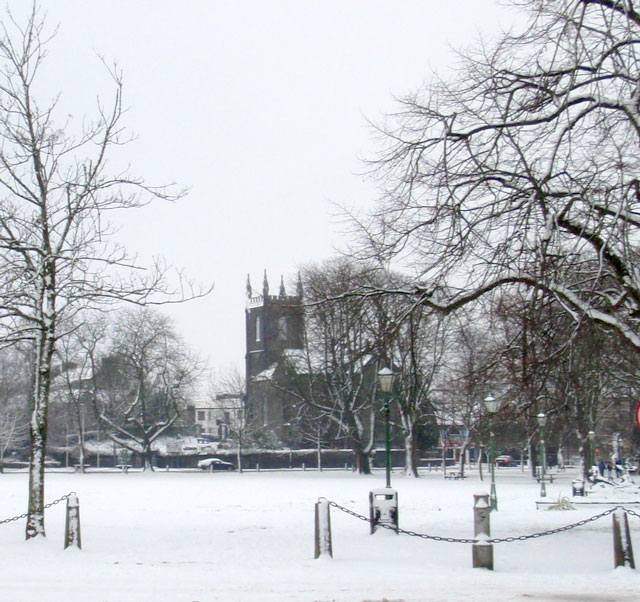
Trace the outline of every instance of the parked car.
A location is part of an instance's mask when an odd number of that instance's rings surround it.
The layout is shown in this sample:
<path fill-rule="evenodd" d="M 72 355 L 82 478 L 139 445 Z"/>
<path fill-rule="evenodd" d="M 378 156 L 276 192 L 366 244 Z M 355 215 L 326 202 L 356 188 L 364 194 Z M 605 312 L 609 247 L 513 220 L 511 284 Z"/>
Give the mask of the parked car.
<path fill-rule="evenodd" d="M 235 466 L 231 463 L 215 457 L 211 457 L 198 461 L 197 465 L 199 469 L 206 470 L 218 471 L 223 470 L 235 470 Z"/>
<path fill-rule="evenodd" d="M 495 462 L 496 466 L 513 466 L 514 462 L 513 458 L 509 455 L 500 455 L 495 458 Z"/>

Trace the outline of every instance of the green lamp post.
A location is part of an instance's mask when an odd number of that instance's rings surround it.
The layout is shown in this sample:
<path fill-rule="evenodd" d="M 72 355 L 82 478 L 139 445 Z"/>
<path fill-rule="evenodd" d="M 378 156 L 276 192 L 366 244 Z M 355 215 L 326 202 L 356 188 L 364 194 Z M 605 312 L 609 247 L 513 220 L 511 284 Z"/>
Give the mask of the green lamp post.
<path fill-rule="evenodd" d="M 587 473 L 590 477 L 591 476 L 593 469 L 595 461 L 594 454 L 594 448 L 595 432 L 592 430 L 590 430 L 587 435 L 589 443 L 589 465 Z"/>
<path fill-rule="evenodd" d="M 489 415 L 490 451 L 491 488 L 490 491 L 490 511 L 498 510 L 498 504 L 495 480 L 495 450 L 494 443 L 493 420 L 494 415 L 498 409 L 499 402 L 495 398 L 493 395 L 489 394 L 484 400 L 484 404 L 488 415 Z"/>
<path fill-rule="evenodd" d="M 541 467 L 541 479 L 540 477 L 541 486 L 540 497 L 546 497 L 546 477 L 545 479 L 546 471 L 546 461 L 545 438 L 545 427 L 547 420 L 547 416 L 542 412 L 537 415 L 537 419 L 540 429 L 540 451 L 541 459 L 540 457 Z"/>
<path fill-rule="evenodd" d="M 386 483 L 387 488 L 391 488 L 391 441 L 390 418 L 390 395 L 392 389 L 394 374 L 387 366 L 378 372 L 378 378 L 380 387 L 384 395 L 385 434 L 385 461 Z"/>

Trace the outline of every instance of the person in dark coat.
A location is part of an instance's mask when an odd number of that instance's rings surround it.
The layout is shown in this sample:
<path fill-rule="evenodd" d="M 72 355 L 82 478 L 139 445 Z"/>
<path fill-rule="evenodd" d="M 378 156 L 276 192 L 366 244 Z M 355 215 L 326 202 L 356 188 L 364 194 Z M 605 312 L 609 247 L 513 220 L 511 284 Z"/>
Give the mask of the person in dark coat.
<path fill-rule="evenodd" d="M 601 477 L 604 477 L 605 468 L 605 464 L 603 460 L 601 458 L 598 465 L 599 472 Z"/>

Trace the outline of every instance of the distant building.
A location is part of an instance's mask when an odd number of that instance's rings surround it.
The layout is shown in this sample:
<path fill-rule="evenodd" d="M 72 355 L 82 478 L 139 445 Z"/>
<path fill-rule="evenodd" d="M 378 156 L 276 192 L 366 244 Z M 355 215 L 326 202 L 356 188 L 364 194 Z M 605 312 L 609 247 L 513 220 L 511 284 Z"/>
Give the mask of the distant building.
<path fill-rule="evenodd" d="M 261 295 L 253 291 L 249 276 L 247 280 L 246 325 L 246 374 L 247 408 L 250 414 L 250 419 L 254 426 L 262 428 L 265 433 L 271 432 L 279 440 L 287 444 L 290 436 L 288 427 L 296 416 L 292 397 L 288 392 L 287 373 L 284 360 L 293 353 L 301 354 L 304 346 L 304 320 L 302 287 L 299 279 L 295 295 L 287 295 L 282 278 L 278 295 L 271 295 L 267 276 L 265 271 Z"/>
<path fill-rule="evenodd" d="M 213 398 L 198 400 L 189 404 L 189 411 L 197 435 L 216 442 L 225 442 L 229 437 L 231 432 L 243 419 L 242 413 L 244 408 L 242 396 L 238 394 L 218 394 Z"/>

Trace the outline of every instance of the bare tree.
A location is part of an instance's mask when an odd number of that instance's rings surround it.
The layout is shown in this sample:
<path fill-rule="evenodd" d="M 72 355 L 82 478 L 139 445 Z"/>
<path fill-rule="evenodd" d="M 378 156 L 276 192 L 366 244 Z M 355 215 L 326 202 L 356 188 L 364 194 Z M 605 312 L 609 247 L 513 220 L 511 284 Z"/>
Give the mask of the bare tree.
<path fill-rule="evenodd" d="M 460 469 L 463 474 L 466 452 L 470 444 L 475 440 L 479 466 L 484 445 L 488 434 L 487 416 L 482 401 L 490 392 L 501 396 L 497 389 L 503 389 L 497 369 L 498 359 L 489 328 L 490 322 L 478 312 L 465 311 L 457 313 L 452 322 L 446 348 L 445 373 L 447 377 L 438 379 L 438 391 L 434 398 L 435 411 L 438 423 L 445 428 L 450 425 L 457 427 L 460 444 Z"/>
<path fill-rule="evenodd" d="M 379 355 L 387 358 L 395 373 L 392 402 L 397 410 L 397 424 L 402 434 L 405 453 L 405 462 L 404 471 L 406 475 L 417 477 L 418 434 L 420 429 L 428 428 L 435 429 L 434 394 L 437 389 L 444 364 L 449 332 L 447 318 L 437 315 L 423 307 L 415 307 L 403 300 L 395 300 L 376 298 L 373 303 L 375 313 L 385 316 L 378 319 L 378 329 L 377 336 L 380 347 Z"/>
<path fill-rule="evenodd" d="M 183 342 L 176 332 L 170 319 L 156 310 L 148 308 L 136 308 L 121 311 L 114 322 L 108 354 L 102 358 L 95 399 L 98 416 L 105 426 L 107 434 L 113 441 L 133 452 L 143 454 L 143 468 L 152 470 L 152 447 L 154 442 L 171 428 L 182 414 L 187 396 L 201 372 L 199 361 Z"/>
<path fill-rule="evenodd" d="M 377 360 L 374 354 L 375 345 L 370 339 L 372 313 L 366 300 L 356 297 L 340 297 L 346 292 L 360 285 L 366 276 L 366 269 L 346 260 L 332 260 L 316 266 L 308 266 L 302 274 L 307 312 L 305 316 L 306 338 L 305 349 L 288 355 L 285 359 L 287 375 L 285 388 L 274 381 L 273 386 L 280 388 L 293 399 L 310 407 L 313 411 L 300 414 L 308 420 L 324 417 L 333 423 L 336 429 L 336 439 L 345 441 L 353 451 L 356 471 L 365 474 L 370 473 L 369 453 L 373 450 L 375 421 L 375 402 L 377 395 Z"/>
<path fill-rule="evenodd" d="M 80 472 L 85 472 L 86 456 L 85 438 L 88 431 L 97 430 L 98 425 L 94 410 L 97 387 L 96 382 L 99 358 L 106 354 L 108 323 L 105 316 L 97 312 L 84 312 L 76 316 L 75 323 L 66 323 L 68 334 L 59 340 L 55 354 L 61 362 L 51 393 L 51 400 L 56 401 L 63 408 L 66 424 L 66 436 L 65 445 L 69 454 L 70 440 L 75 438 Z"/>
<path fill-rule="evenodd" d="M 640 285 L 638 233 L 640 151 L 639 56 L 640 15 L 633 3 L 614 0 L 513 0 L 529 12 L 529 23 L 522 31 L 504 36 L 498 43 L 460 57 L 460 70 L 450 82 L 435 77 L 425 89 L 404 100 L 401 110 L 383 127 L 385 149 L 375 163 L 387 194 L 365 232 L 376 256 L 410 263 L 420 283 L 398 291 L 434 308 L 449 312 L 499 288 L 519 286 L 541 290 L 554 297 L 576 322 L 587 319 L 614 329 L 636 348 L 640 350 Z"/>
<path fill-rule="evenodd" d="M 228 394 L 225 404 L 230 414 L 229 435 L 236 445 L 236 456 L 237 468 L 239 472 L 243 472 L 243 453 L 256 434 L 262 431 L 261 427 L 252 420 L 247 406 L 246 387 L 245 378 L 236 367 L 231 367 L 218 378 L 215 384 L 216 391 Z M 215 398 L 215 391 L 210 395 Z"/>
<path fill-rule="evenodd" d="M 125 172 L 111 173 L 107 160 L 112 148 L 127 141 L 123 138 L 122 76 L 116 69 L 109 71 L 115 88 L 111 105 L 99 103 L 94 121 L 85 120 L 75 135 L 73 125 L 59 106 L 59 98 L 49 101 L 38 101 L 39 76 L 51 36 L 45 29 L 44 21 L 35 5 L 25 24 L 19 24 L 9 13 L 3 21 L 0 34 L 0 237 L 0 335 L 6 340 L 27 339 L 33 341 L 34 359 L 33 409 L 30 425 L 31 445 L 28 514 L 26 530 L 27 539 L 44 534 L 44 465 L 52 362 L 62 319 L 87 306 L 125 300 L 140 303 L 149 302 L 152 291 L 169 291 L 166 270 L 159 264 L 148 270 L 139 270 L 124 250 L 113 243 L 113 231 L 107 219 L 109 211 L 137 208 L 153 198 L 173 198 L 166 190 L 147 187 L 142 180 Z"/>
<path fill-rule="evenodd" d="M 26 401 L 29 393 L 28 370 L 28 360 L 24 353 L 15 347 L 0 351 L 0 472 L 3 472 L 5 454 L 9 450 L 26 444 L 28 437 L 28 415 Z"/>

